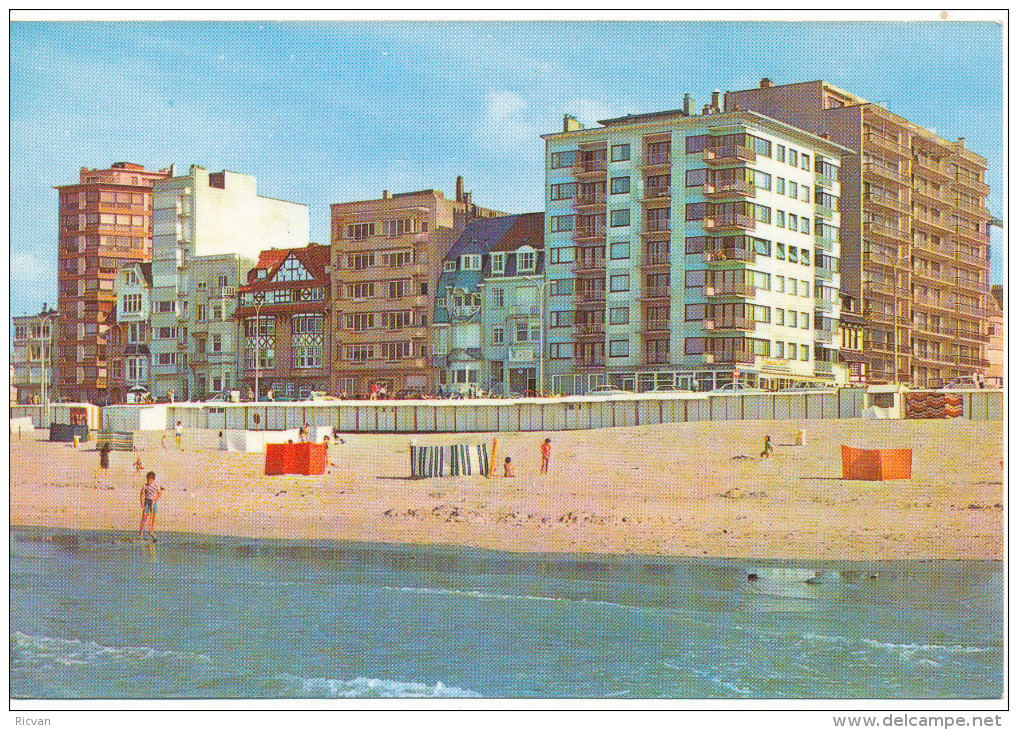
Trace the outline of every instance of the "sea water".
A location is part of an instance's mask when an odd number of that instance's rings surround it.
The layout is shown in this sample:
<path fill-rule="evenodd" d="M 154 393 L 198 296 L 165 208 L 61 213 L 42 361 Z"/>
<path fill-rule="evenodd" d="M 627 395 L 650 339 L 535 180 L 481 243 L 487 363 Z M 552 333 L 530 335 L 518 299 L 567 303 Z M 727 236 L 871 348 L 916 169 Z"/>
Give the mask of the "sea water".
<path fill-rule="evenodd" d="M 459 548 L 330 542 L 298 542 L 167 535 L 154 545 L 132 543 L 114 534 L 21 529 L 11 531 L 10 648 L 11 695 L 22 698 L 504 697 L 551 698 L 999 698 L 1003 689 L 1002 574 L 997 562 L 793 563 L 516 554 Z"/>

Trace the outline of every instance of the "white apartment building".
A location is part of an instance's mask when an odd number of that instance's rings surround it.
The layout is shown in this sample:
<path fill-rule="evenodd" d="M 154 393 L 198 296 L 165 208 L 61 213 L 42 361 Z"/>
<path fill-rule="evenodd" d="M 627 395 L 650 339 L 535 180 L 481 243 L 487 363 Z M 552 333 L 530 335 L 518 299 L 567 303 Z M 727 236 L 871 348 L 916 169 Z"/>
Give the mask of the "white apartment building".
<path fill-rule="evenodd" d="M 237 327 L 231 316 L 236 304 L 236 287 L 243 283 L 262 249 L 305 246 L 309 239 L 310 223 L 308 206 L 257 195 L 256 178 L 227 171 L 212 173 L 196 165 L 185 176 L 172 175 L 154 186 L 152 289 L 152 392 L 160 399 L 172 392 L 177 400 L 199 398 L 234 386 L 237 381 Z"/>
<path fill-rule="evenodd" d="M 55 398 L 55 388 L 57 380 L 56 362 L 58 329 L 58 312 L 44 304 L 40 314 L 12 317 L 13 333 L 11 355 L 11 370 L 12 403 L 45 403 Z"/>
<path fill-rule="evenodd" d="M 838 361 L 839 277 L 839 160 L 848 150 L 827 140 L 753 112 L 719 113 L 719 98 L 696 116 L 688 94 L 683 109 L 600 121 L 600 127 L 585 129 L 566 116 L 562 132 L 546 135 L 546 274 L 551 289 L 574 291 L 574 297 L 551 297 L 548 303 L 548 364 L 555 392 L 581 392 L 601 382 L 639 391 L 668 386 L 712 389 L 732 381 L 772 388 L 798 381 L 846 381 L 846 371 Z"/>
<path fill-rule="evenodd" d="M 151 263 L 134 262 L 118 270 L 114 280 L 116 299 L 115 320 L 119 335 L 110 352 L 113 375 L 110 390 L 114 392 L 117 400 L 126 400 L 125 396 L 130 391 L 139 392 L 143 388 L 150 391 L 151 288 L 152 284 Z"/>

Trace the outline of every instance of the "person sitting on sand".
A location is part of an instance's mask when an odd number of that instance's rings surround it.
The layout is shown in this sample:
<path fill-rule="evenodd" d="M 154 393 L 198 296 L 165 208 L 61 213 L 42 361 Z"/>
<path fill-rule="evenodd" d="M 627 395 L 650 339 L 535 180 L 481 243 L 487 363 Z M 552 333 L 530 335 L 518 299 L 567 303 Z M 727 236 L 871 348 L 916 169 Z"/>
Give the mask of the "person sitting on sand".
<path fill-rule="evenodd" d="M 507 456 L 504 461 L 504 472 L 503 476 L 508 478 L 512 478 L 515 476 L 512 462 L 511 457 Z"/>
<path fill-rule="evenodd" d="M 146 518 L 148 518 L 149 528 L 149 534 L 153 541 L 155 541 L 154 530 L 154 523 L 157 506 L 157 502 L 163 491 L 161 487 L 155 483 L 156 475 L 151 471 L 146 474 L 146 483 L 143 487 L 140 493 L 140 501 L 142 509 L 141 519 L 138 536 L 142 537 L 145 530 Z"/>
<path fill-rule="evenodd" d="M 765 438 L 764 446 L 763 450 L 760 455 L 761 458 L 769 458 L 773 452 L 773 448 L 770 435 L 767 435 Z"/>

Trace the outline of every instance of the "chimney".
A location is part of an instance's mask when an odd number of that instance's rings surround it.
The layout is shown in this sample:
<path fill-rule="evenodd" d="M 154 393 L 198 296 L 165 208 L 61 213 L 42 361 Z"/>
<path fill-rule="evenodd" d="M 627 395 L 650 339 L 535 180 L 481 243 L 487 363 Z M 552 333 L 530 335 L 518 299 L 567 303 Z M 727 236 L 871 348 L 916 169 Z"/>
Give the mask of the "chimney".
<path fill-rule="evenodd" d="M 176 177 L 176 165 L 175 163 L 171 163 L 169 170 L 169 176 L 172 177 Z"/>
<path fill-rule="evenodd" d="M 721 94 L 720 90 L 716 89 L 711 95 L 711 107 L 715 110 L 719 112 L 721 108 L 720 104 L 721 104 L 720 98 Z"/>
<path fill-rule="evenodd" d="M 576 117 L 572 115 L 566 114 L 563 118 L 563 132 L 567 132 L 576 131 L 582 128 Z"/>
<path fill-rule="evenodd" d="M 957 145 L 961 148 L 965 148 L 965 137 L 958 137 L 957 141 Z"/>
<path fill-rule="evenodd" d="M 774 84 L 770 78 L 765 77 L 761 79 L 760 84 L 760 88 L 770 88 L 774 86 Z"/>
<path fill-rule="evenodd" d="M 695 112 L 695 102 L 689 93 L 684 95 L 683 104 L 683 110 L 684 114 L 688 117 L 694 116 Z"/>
<path fill-rule="evenodd" d="M 461 174 L 456 177 L 455 194 L 455 198 L 456 202 L 462 202 L 464 193 L 463 188 L 463 178 Z"/>
<path fill-rule="evenodd" d="M 382 200 L 391 198 L 389 190 L 383 190 L 382 193 Z"/>

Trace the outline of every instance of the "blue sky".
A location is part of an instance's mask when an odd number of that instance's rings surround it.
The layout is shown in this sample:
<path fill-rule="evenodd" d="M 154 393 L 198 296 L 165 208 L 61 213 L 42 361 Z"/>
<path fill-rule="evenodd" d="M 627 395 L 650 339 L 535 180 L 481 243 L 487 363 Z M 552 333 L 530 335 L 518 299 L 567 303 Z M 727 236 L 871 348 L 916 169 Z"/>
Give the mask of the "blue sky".
<path fill-rule="evenodd" d="M 821 78 L 931 128 L 947 139 L 965 135 L 967 147 L 989 159 L 990 208 L 999 216 L 1002 209 L 1002 30 L 990 22 L 881 23 L 739 23 L 685 22 L 586 23 L 272 22 L 198 23 L 15 22 L 11 24 L 11 310 L 16 316 L 56 301 L 57 197 L 53 186 L 75 183 L 81 166 L 100 167 L 125 159 L 153 168 L 199 164 L 213 171 L 228 169 L 257 176 L 260 194 L 310 205 L 313 241 L 328 242 L 328 204 L 378 196 L 383 188 L 397 191 L 436 187 L 451 196 L 458 173 L 477 203 L 516 213 L 543 209 L 542 134 L 560 129 L 562 113 L 574 113 L 588 126 L 605 117 L 679 107 L 687 91 L 701 107 L 715 87 L 723 91 L 753 87 L 766 75 L 779 84 Z M 1000 282 L 1002 267 L 997 247 L 991 279 Z"/>

